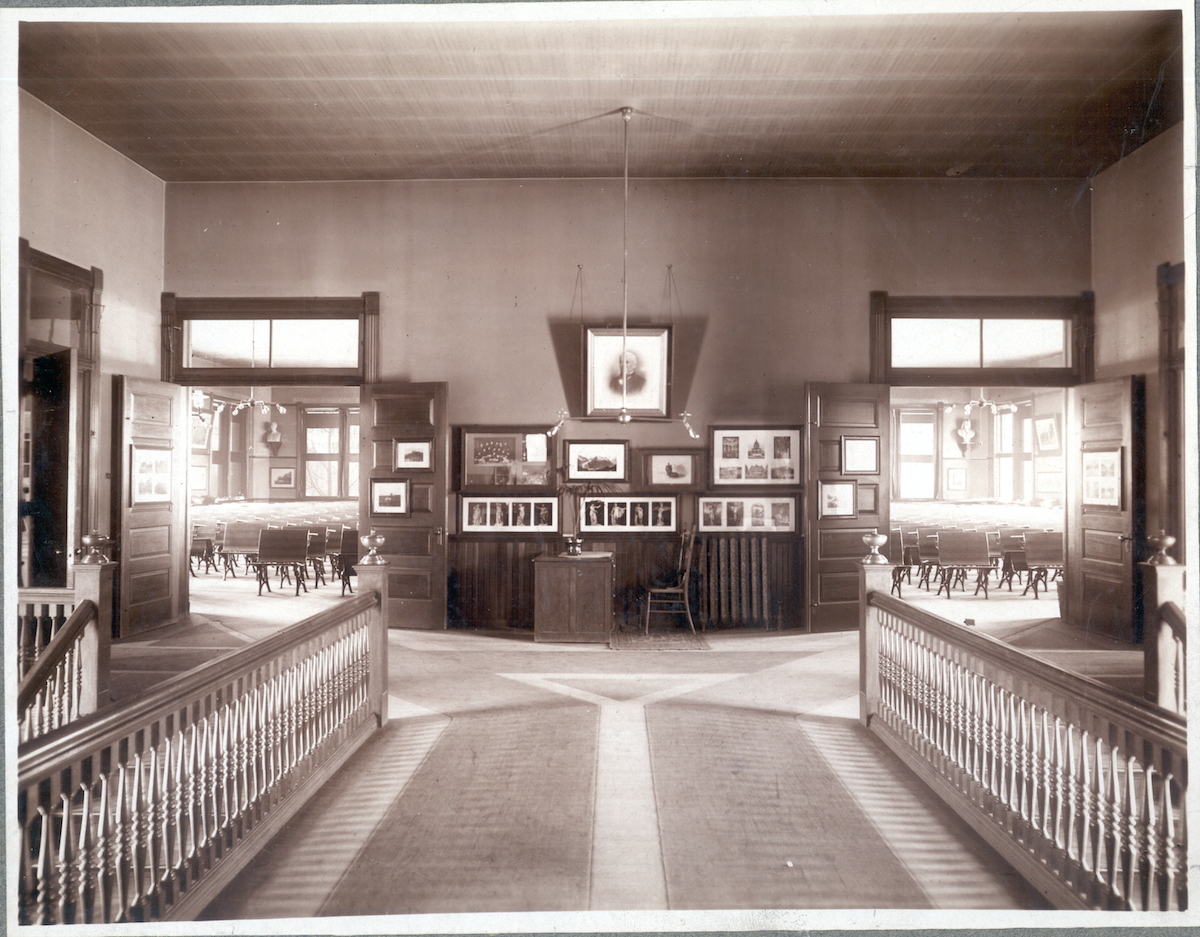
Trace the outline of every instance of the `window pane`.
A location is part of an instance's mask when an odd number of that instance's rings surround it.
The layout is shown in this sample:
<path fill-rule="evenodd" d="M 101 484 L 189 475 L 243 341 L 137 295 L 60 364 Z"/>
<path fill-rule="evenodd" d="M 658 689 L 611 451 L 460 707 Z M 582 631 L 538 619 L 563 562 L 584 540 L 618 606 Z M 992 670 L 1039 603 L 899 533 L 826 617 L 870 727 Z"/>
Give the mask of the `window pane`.
<path fill-rule="evenodd" d="M 336 460 L 310 460 L 305 462 L 305 494 L 310 497 L 337 497 L 337 474 L 338 464 Z"/>
<path fill-rule="evenodd" d="M 309 320 L 284 319 L 272 321 L 271 367 L 309 367 L 358 368 L 359 324 L 358 319 L 331 319 Z"/>
<path fill-rule="evenodd" d="M 306 452 L 320 454 L 337 454 L 339 450 L 339 429 L 335 427 L 316 427 L 308 426 L 306 430 Z"/>
<path fill-rule="evenodd" d="M 352 459 L 347 464 L 347 497 L 352 498 L 357 497 L 358 493 L 358 484 L 359 464 L 356 459 Z"/>
<path fill-rule="evenodd" d="M 908 422 L 902 414 L 900 428 L 899 452 L 903 456 L 931 456 L 935 455 L 934 440 L 934 426 L 932 421 L 919 423 Z"/>
<path fill-rule="evenodd" d="M 930 499 L 934 497 L 934 464 L 930 462 L 915 463 L 911 462 L 901 463 L 899 471 L 900 479 L 900 499 Z"/>
<path fill-rule="evenodd" d="M 997 480 L 997 497 L 1003 501 L 1014 501 L 1013 480 L 1013 460 L 1011 456 L 1001 456 L 996 459 Z"/>
<path fill-rule="evenodd" d="M 983 367 L 1068 367 L 1067 342 L 1068 324 L 1065 320 L 987 319 L 983 321 Z"/>
<path fill-rule="evenodd" d="M 914 318 L 893 318 L 891 323 L 892 354 L 891 367 L 980 367 L 980 319 Z"/>
<path fill-rule="evenodd" d="M 348 425 L 347 430 L 348 434 L 347 447 L 349 453 L 356 456 L 359 452 L 359 409 L 352 409 L 348 411 Z"/>
<path fill-rule="evenodd" d="M 270 341 L 270 323 L 266 320 L 184 320 L 184 367 L 267 367 Z"/>

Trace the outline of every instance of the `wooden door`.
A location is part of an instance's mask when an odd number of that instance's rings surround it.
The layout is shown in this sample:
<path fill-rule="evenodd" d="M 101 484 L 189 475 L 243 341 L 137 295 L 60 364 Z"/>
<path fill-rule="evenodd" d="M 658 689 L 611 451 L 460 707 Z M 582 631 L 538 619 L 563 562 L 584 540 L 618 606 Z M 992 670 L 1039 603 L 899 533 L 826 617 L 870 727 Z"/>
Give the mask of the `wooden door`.
<path fill-rule="evenodd" d="M 120 575 L 114 600 L 115 616 L 114 631 L 122 638 L 170 621 L 188 609 L 188 547 L 186 478 L 190 441 L 190 414 L 185 401 L 186 387 L 115 374 L 113 390 L 113 461 L 111 530 L 114 543 L 112 558 L 120 563 Z"/>
<path fill-rule="evenodd" d="M 890 443 L 889 386 L 878 384 L 812 383 L 807 385 L 807 427 L 805 451 L 805 480 L 802 509 L 806 576 L 805 629 L 812 631 L 850 630 L 858 627 L 858 563 L 869 551 L 861 537 L 876 531 L 889 535 L 890 473 Z"/>
<path fill-rule="evenodd" d="M 416 384 L 382 383 L 363 385 L 361 401 L 360 490 L 359 533 L 363 534 L 372 529 L 386 538 L 379 553 L 388 560 L 389 627 L 443 630 L 446 626 L 447 481 L 450 453 L 446 413 L 448 385 L 444 382 Z M 389 486 L 387 499 L 380 484 L 389 482 L 408 482 L 407 511 L 399 513 L 393 486 Z M 428 459 L 420 458 L 428 450 Z"/>
<path fill-rule="evenodd" d="M 1143 556 L 1145 535 L 1144 380 L 1140 375 L 1079 386 L 1068 391 L 1067 426 L 1067 493 L 1066 620 L 1074 626 L 1130 642 L 1142 640 L 1142 602 L 1138 562 Z"/>

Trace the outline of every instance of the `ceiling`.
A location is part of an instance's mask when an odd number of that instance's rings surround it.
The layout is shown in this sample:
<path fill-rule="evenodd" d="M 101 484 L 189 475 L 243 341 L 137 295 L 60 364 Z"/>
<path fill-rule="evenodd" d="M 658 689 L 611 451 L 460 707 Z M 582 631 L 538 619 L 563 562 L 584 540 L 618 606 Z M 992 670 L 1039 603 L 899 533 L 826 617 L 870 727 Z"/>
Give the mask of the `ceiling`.
<path fill-rule="evenodd" d="M 22 22 L 19 34 L 19 86 L 166 182 L 620 177 L 623 164 L 622 106 L 634 108 L 629 127 L 629 172 L 632 177 L 1089 177 L 1182 118 L 1182 13 L 1175 11 L 926 14 L 856 16 L 722 15 L 749 6 L 717 3 L 690 18 L 619 7 L 627 18 L 532 18 L 556 5 L 529 4 L 530 18 L 519 22 L 505 3 L 486 6 L 491 22 L 459 16 L 436 21 L 427 6 L 404 22 L 205 23 Z"/>

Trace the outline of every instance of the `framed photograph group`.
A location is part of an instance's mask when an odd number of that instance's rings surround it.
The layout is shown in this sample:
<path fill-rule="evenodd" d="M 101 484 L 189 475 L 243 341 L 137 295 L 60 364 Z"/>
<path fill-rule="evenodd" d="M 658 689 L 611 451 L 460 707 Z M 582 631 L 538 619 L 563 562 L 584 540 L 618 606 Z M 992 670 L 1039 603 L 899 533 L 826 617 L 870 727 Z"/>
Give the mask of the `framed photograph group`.
<path fill-rule="evenodd" d="M 623 409 L 636 416 L 668 416 L 671 354 L 671 326 L 615 328 L 584 326 L 584 387 L 585 413 L 589 416 L 615 416 Z"/>
<path fill-rule="evenodd" d="M 1122 481 L 1122 448 L 1112 450 L 1086 451 L 1082 454 L 1083 466 L 1083 480 L 1082 503 L 1090 506 L 1121 507 Z"/>
<path fill-rule="evenodd" d="M 642 496 L 616 495 L 612 496 L 586 496 L 581 499 L 579 525 L 580 533 L 666 533 L 678 531 L 678 501 L 675 495 Z"/>
<path fill-rule="evenodd" d="M 723 497 L 701 496 L 697 499 L 697 529 L 701 532 L 720 532 L 743 531 L 767 533 L 795 532 L 796 528 L 795 498 L 791 497 L 764 496 L 760 497 L 728 496 Z"/>
<path fill-rule="evenodd" d="M 629 443 L 625 440 L 567 440 L 564 444 L 567 481 L 592 481 L 625 482 L 629 480 Z"/>
<path fill-rule="evenodd" d="M 704 459 L 704 449 L 675 449 L 639 450 L 637 454 L 641 469 L 640 483 L 643 488 L 670 490 L 699 490 L 705 484 Z"/>
<path fill-rule="evenodd" d="M 555 462 L 553 441 L 544 428 L 515 426 L 466 426 L 459 429 L 458 447 L 460 470 L 459 486 L 461 491 L 488 491 L 518 488 L 530 490 L 553 489 L 555 481 Z"/>
<path fill-rule="evenodd" d="M 741 427 L 737 426 L 710 426 L 711 482 L 712 487 L 739 486 L 747 487 L 768 486 L 797 486 L 801 483 L 800 462 L 801 427 L 795 426 Z"/>
<path fill-rule="evenodd" d="M 509 496 L 460 495 L 460 509 L 459 528 L 461 533 L 514 534 L 558 534 L 560 522 L 560 501 L 558 497 L 545 495 Z"/>
<path fill-rule="evenodd" d="M 370 479 L 370 511 L 372 516 L 411 516 L 411 484 L 409 479 Z"/>

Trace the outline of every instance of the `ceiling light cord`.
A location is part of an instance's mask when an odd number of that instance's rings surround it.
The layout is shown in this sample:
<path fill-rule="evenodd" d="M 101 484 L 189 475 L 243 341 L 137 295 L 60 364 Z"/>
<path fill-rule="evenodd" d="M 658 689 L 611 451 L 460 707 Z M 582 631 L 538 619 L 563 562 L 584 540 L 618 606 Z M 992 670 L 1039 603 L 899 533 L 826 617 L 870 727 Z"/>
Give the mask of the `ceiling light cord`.
<path fill-rule="evenodd" d="M 623 304 L 622 333 L 622 347 L 618 367 L 621 390 L 621 409 L 617 420 L 622 423 L 629 423 L 632 419 L 627 409 L 627 383 L 626 374 L 628 327 L 628 288 L 627 279 L 628 257 L 628 207 L 629 185 L 628 150 L 628 133 L 633 111 L 632 107 L 622 107 L 621 114 L 624 124 L 624 165 L 623 172 L 624 182 L 623 205 L 623 251 L 622 274 Z"/>

